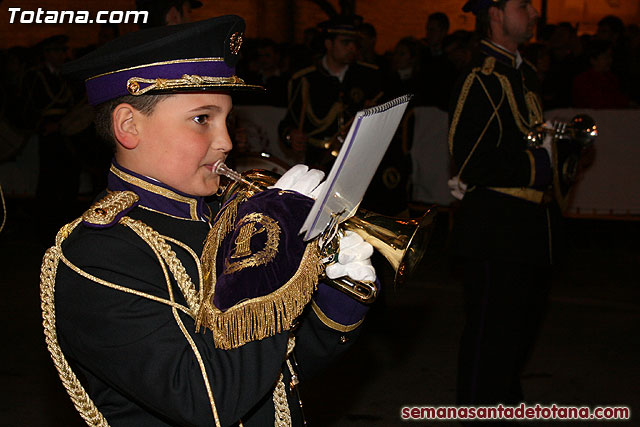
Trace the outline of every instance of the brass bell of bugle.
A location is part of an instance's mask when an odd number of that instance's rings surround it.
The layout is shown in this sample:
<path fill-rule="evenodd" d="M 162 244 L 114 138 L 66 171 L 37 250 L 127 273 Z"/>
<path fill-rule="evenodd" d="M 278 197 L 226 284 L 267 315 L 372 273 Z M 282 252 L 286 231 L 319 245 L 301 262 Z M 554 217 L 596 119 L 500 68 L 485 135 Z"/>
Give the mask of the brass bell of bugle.
<path fill-rule="evenodd" d="M 435 209 L 429 209 L 421 218 L 400 218 L 385 216 L 363 209 L 359 209 L 354 216 L 343 223 L 343 227 L 358 234 L 384 256 L 391 265 L 395 272 L 394 285 L 401 285 L 409 277 L 423 256 L 433 231 L 436 214 Z"/>

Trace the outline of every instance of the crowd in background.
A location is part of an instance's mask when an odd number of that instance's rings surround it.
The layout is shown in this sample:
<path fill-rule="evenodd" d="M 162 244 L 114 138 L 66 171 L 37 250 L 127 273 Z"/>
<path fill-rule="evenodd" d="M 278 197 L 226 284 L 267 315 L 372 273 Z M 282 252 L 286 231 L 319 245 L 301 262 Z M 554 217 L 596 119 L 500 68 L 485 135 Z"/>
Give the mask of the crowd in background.
<path fill-rule="evenodd" d="M 596 34 L 578 35 L 577 28 L 568 22 L 546 25 L 540 31 L 536 41 L 522 47 L 521 55 L 536 67 L 542 86 L 541 93 L 545 110 L 560 108 L 630 108 L 640 105 L 640 30 L 637 24 L 626 26 L 617 16 L 607 16 L 599 21 Z M 380 54 L 376 50 L 376 29 L 366 22 L 361 25 L 360 61 L 377 65 L 383 74 L 383 87 L 386 97 L 408 93 L 415 93 L 414 105 L 435 106 L 445 110 L 449 109 L 449 94 L 459 74 L 471 61 L 479 40 L 475 33 L 463 30 L 450 31 L 449 20 L 445 14 L 437 12 L 428 17 L 424 38 L 405 37 L 397 42 L 394 49 Z M 320 32 L 313 27 L 304 32 L 304 42 L 298 45 L 278 44 L 269 39 L 249 39 L 243 48 L 243 58 L 239 66 L 239 75 L 248 81 L 266 86 L 268 90 L 262 98 L 252 98 L 252 103 L 286 107 L 286 84 L 289 78 L 299 70 L 310 65 L 324 53 Z"/>
<path fill-rule="evenodd" d="M 537 68 L 542 87 L 544 110 L 567 107 L 586 108 L 621 108 L 636 107 L 640 102 L 640 27 L 636 24 L 625 26 L 622 20 L 614 16 L 607 16 L 599 21 L 596 34 L 578 35 L 576 28 L 568 22 L 546 25 L 539 32 L 537 40 L 522 47 L 521 54 Z M 415 93 L 414 105 L 436 106 L 444 110 L 448 109 L 449 93 L 459 73 L 470 62 L 479 41 L 475 33 L 463 30 L 450 31 L 449 20 L 445 14 L 437 12 L 428 17 L 423 38 L 408 36 L 397 41 L 394 49 L 381 54 L 376 51 L 377 32 L 374 26 L 365 22 L 361 25 L 360 61 L 376 65 L 383 74 L 383 88 L 386 98 L 406 93 Z M 34 117 L 28 114 L 34 106 L 30 97 L 35 71 L 44 67 L 56 75 L 64 61 L 81 56 L 119 35 L 117 24 L 103 24 L 99 30 L 97 43 L 71 51 L 67 47 L 68 39 L 64 36 L 51 37 L 31 47 L 16 46 L 0 51 L 2 102 L 0 106 L 0 114 L 19 127 L 32 127 Z M 238 65 L 238 75 L 248 82 L 264 85 L 268 90 L 260 97 L 240 98 L 235 102 L 287 107 L 287 82 L 296 72 L 314 63 L 324 53 L 321 32 L 316 28 L 309 28 L 304 33 L 304 40 L 301 44 L 277 43 L 267 38 L 246 40 L 241 50 L 242 58 Z M 75 99 L 77 103 L 83 98 L 82 85 L 76 85 Z"/>
<path fill-rule="evenodd" d="M 38 134 L 40 150 L 40 172 L 37 195 L 50 198 L 51 203 L 61 206 L 83 193 L 92 193 L 104 187 L 105 170 L 109 165 L 111 154 L 103 145 L 86 142 L 97 139 L 85 101 L 83 82 L 68 82 L 59 72 L 64 62 L 87 53 L 119 35 L 118 25 L 103 24 L 99 29 L 96 43 L 72 51 L 68 49 L 68 37 L 64 35 L 50 37 L 31 47 L 15 46 L 0 52 L 0 121 L 4 144 L 0 153 L 0 162 L 10 161 L 20 148 L 20 144 L 11 142 L 16 132 Z M 634 108 L 640 104 L 640 30 L 637 24 L 625 26 L 622 20 L 614 16 L 607 16 L 599 21 L 596 33 L 579 35 L 574 25 L 567 22 L 546 25 L 539 30 L 536 41 L 521 47 L 522 56 L 536 67 L 542 86 L 541 93 L 544 110 L 567 107 L 582 108 Z M 393 50 L 381 53 L 376 50 L 376 28 L 365 20 L 360 26 L 359 61 L 375 65 L 380 71 L 385 100 L 410 92 L 414 94 L 412 106 L 434 106 L 446 111 L 450 110 L 449 96 L 459 74 L 467 67 L 476 51 L 479 41 L 475 33 L 462 30 L 450 30 L 448 16 L 439 12 L 430 15 L 426 21 L 424 38 L 404 37 L 397 42 Z M 290 78 L 322 57 L 324 46 L 321 32 L 317 27 L 305 30 L 302 44 L 277 43 L 269 39 L 247 39 L 243 45 L 236 73 L 248 83 L 263 85 L 267 90 L 262 94 L 233 98 L 236 104 L 251 104 L 287 107 L 288 99 L 287 87 Z M 52 229 L 63 221 L 59 218 L 51 218 Z M 69 188 L 69 192 L 60 191 L 60 185 Z"/>

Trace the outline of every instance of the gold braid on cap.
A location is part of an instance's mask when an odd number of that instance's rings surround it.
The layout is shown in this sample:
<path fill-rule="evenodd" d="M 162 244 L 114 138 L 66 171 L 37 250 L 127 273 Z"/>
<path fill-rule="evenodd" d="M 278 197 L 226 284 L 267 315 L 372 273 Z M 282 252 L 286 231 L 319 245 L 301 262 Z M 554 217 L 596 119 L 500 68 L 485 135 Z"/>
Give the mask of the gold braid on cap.
<path fill-rule="evenodd" d="M 289 280 L 270 294 L 241 301 L 225 311 L 220 310 L 213 304 L 216 282 L 216 263 L 218 252 L 225 237 L 234 230 L 236 220 L 238 205 L 247 199 L 246 195 L 239 194 L 224 207 L 210 231 L 206 239 L 201 258 L 203 277 L 204 296 L 196 320 L 196 328 L 203 326 L 212 332 L 215 347 L 227 350 L 239 347 L 249 342 L 259 340 L 291 329 L 296 319 L 302 312 L 311 299 L 317 285 L 319 277 L 323 270 L 321 259 L 317 245 L 312 243 L 307 245 L 297 270 Z"/>
<path fill-rule="evenodd" d="M 245 85 L 244 80 L 236 76 L 226 77 L 215 77 L 184 74 L 180 79 L 165 79 L 161 78 L 153 79 L 147 79 L 139 77 L 133 77 L 127 80 L 127 90 L 132 95 L 141 95 L 150 91 L 155 90 L 204 87 L 215 86 L 226 86 Z M 140 83 L 149 85 L 141 89 Z"/>

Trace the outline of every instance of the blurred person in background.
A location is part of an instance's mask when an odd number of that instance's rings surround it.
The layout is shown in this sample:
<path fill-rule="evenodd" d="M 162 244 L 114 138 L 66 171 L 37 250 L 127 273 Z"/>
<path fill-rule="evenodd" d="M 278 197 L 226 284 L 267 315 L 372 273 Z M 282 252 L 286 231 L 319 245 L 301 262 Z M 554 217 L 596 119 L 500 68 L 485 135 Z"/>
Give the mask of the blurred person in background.
<path fill-rule="evenodd" d="M 577 108 L 590 108 L 601 109 L 608 108 L 612 109 L 619 108 L 628 108 L 630 105 L 630 101 L 627 95 L 621 91 L 619 77 L 611 71 L 611 67 L 613 59 L 613 43 L 607 40 L 601 39 L 595 39 L 590 42 L 587 48 L 586 53 L 590 65 L 589 69 L 577 75 L 573 83 L 573 106 Z"/>
<path fill-rule="evenodd" d="M 62 129 L 62 120 L 71 110 L 75 103 L 71 85 L 67 79 L 60 74 L 61 68 L 68 58 L 68 37 L 64 35 L 56 35 L 42 41 L 34 48 L 39 54 L 40 64 L 26 71 L 20 93 L 21 109 L 21 127 L 36 132 L 38 136 L 39 156 L 39 171 L 36 197 L 44 206 L 61 207 L 52 210 L 46 215 L 39 216 L 39 234 L 44 239 L 50 239 L 60 224 L 73 218 L 76 213 L 76 199 L 78 194 L 80 165 L 77 156 L 77 151 Z"/>
<path fill-rule="evenodd" d="M 422 47 L 420 55 L 421 55 L 421 80 L 420 101 L 421 105 L 435 106 L 447 112 L 450 91 L 455 78 L 455 73 L 452 65 L 444 53 L 443 46 L 443 42 L 449 31 L 449 19 L 446 14 L 440 12 L 436 12 L 429 15 L 425 27 L 426 34 L 425 38 L 421 39 Z"/>
<path fill-rule="evenodd" d="M 376 51 L 377 36 L 377 32 L 374 26 L 369 23 L 365 22 L 360 25 L 359 30 L 361 36 L 360 40 L 359 61 L 371 64 L 378 66 L 382 70 L 387 66 L 386 61 L 383 55 L 379 55 Z"/>
<path fill-rule="evenodd" d="M 420 78 L 421 63 L 420 60 L 420 44 L 418 40 L 412 37 L 403 37 L 396 45 L 393 51 L 387 76 L 384 80 L 385 86 L 385 94 L 390 98 L 394 98 L 406 94 L 415 94 L 416 96 L 412 101 L 413 105 L 420 105 L 420 96 L 419 92 L 421 83 Z"/>
<path fill-rule="evenodd" d="M 610 67 L 611 71 L 618 77 L 620 86 L 623 92 L 628 93 L 630 88 L 633 84 L 630 73 L 630 65 L 633 60 L 630 54 L 630 45 L 629 40 L 626 34 L 624 23 L 620 18 L 614 15 L 608 15 L 600 20 L 594 38 L 600 40 L 605 40 L 611 42 L 611 63 Z"/>
<path fill-rule="evenodd" d="M 147 22 L 139 24 L 141 29 L 169 25 L 176 25 L 191 22 L 193 10 L 202 6 L 202 2 L 195 0 L 136 0 L 136 8 L 138 11 L 147 10 L 149 14 Z"/>
<path fill-rule="evenodd" d="M 296 155 L 304 158 L 304 163 L 318 169 L 328 171 L 335 160 L 338 151 L 356 113 L 363 108 L 372 106 L 378 103 L 383 95 L 380 72 L 376 66 L 357 61 L 360 35 L 358 29 L 360 17 L 341 17 L 321 24 L 324 37 L 325 54 L 313 65 L 294 74 L 289 82 L 288 89 L 288 109 L 285 117 L 279 125 L 279 133 L 285 145 L 291 148 Z"/>
<path fill-rule="evenodd" d="M 550 55 L 550 67 L 546 84 L 548 88 L 544 105 L 544 109 L 567 108 L 572 105 L 572 84 L 576 75 L 584 69 L 584 65 L 581 60 L 582 49 L 581 44 L 574 27 L 569 22 L 563 22 L 555 26 L 548 43 Z"/>

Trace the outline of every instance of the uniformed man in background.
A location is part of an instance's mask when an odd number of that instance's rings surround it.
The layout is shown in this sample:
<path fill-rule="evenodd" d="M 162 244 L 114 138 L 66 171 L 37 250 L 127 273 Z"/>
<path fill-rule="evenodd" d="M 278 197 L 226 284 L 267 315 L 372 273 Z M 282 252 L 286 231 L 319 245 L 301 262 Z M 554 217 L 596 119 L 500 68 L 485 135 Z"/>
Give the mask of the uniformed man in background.
<path fill-rule="evenodd" d="M 549 141 L 538 148 L 528 147 L 525 137 L 530 128 L 542 121 L 542 109 L 538 95 L 538 81 L 534 67 L 522 58 L 517 48 L 532 37 L 538 13 L 529 0 L 469 0 L 462 10 L 476 14 L 476 28 L 482 37 L 479 53 L 459 81 L 452 98 L 449 139 L 450 149 L 458 173 L 450 183 L 454 194 L 462 199 L 454 227 L 454 250 L 463 264 L 466 302 L 466 322 L 460 346 L 457 397 L 460 405 L 516 404 L 524 400 L 520 379 L 526 362 L 532 350 L 547 300 L 550 282 L 550 267 L 558 255 L 558 224 L 560 213 L 557 204 L 547 195 L 552 175 Z"/>
<path fill-rule="evenodd" d="M 288 93 L 289 107 L 286 115 L 279 127 L 281 138 L 299 156 L 304 156 L 305 163 L 328 172 L 335 159 L 353 118 L 360 109 L 378 104 L 382 97 L 380 72 L 375 65 L 357 62 L 359 40 L 358 17 L 344 17 L 321 23 L 326 53 L 313 65 L 294 74 L 289 83 Z"/>

